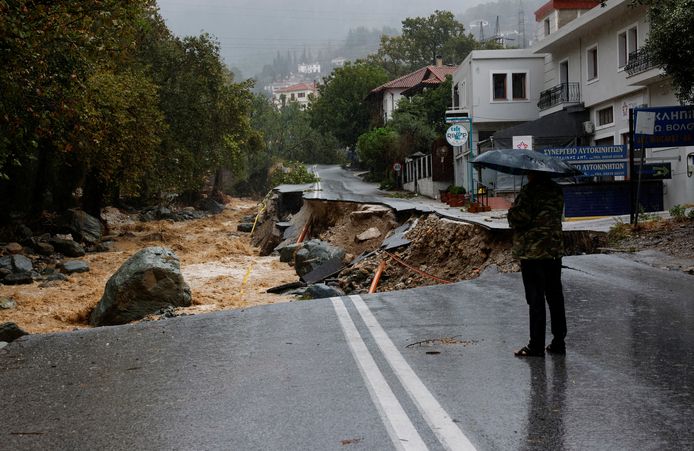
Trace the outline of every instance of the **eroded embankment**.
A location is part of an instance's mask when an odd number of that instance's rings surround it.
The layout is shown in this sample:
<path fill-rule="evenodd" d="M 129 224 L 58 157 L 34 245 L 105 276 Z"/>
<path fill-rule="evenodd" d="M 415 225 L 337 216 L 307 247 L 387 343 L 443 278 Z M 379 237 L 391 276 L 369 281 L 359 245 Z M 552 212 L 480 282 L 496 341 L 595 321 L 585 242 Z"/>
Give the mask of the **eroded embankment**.
<path fill-rule="evenodd" d="M 501 272 L 519 271 L 519 264 L 511 256 L 512 234 L 510 230 L 489 230 L 478 225 L 441 218 L 434 214 L 424 215 L 413 213 L 399 218 L 387 207 L 354 203 L 307 200 L 298 212 L 278 215 L 276 206 L 269 205 L 264 222 L 255 238 L 256 243 L 270 252 L 277 246 L 296 242 L 303 233 L 303 239 L 317 238 L 346 250 L 344 268 L 337 276 L 327 280 L 330 284 L 338 286 L 348 294 L 368 291 L 380 263 L 385 260 L 387 265 L 380 279 L 378 291 L 398 290 L 475 278 L 488 267 L 494 265 Z M 606 242 L 604 234 L 585 232 L 564 232 L 567 254 L 592 253 Z M 410 225 L 404 237 L 410 243 L 387 251 L 382 246 L 383 241 L 395 228 L 405 224 Z M 276 225 L 278 221 L 284 229 L 284 235 Z M 361 239 L 365 236 L 373 236 L 368 239 Z"/>

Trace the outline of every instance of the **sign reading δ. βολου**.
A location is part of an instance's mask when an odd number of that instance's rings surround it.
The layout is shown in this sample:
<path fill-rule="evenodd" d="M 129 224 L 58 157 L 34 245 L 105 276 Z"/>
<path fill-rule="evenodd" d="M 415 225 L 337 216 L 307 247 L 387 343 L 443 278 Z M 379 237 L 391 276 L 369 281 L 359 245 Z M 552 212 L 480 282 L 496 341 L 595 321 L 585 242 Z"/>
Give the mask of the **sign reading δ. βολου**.
<path fill-rule="evenodd" d="M 589 161 L 612 160 L 619 160 L 627 158 L 627 152 L 626 145 L 613 145 L 611 146 L 586 146 L 576 147 L 554 148 L 546 148 L 541 151 L 546 155 L 564 160 L 575 161 Z"/>
<path fill-rule="evenodd" d="M 666 107 L 651 107 L 634 109 L 634 120 L 637 127 L 634 133 L 634 142 L 636 146 L 650 148 L 688 146 L 694 145 L 694 106 L 670 106 Z M 653 124 L 649 123 L 655 115 Z"/>
<path fill-rule="evenodd" d="M 455 124 L 448 128 L 446 132 L 446 139 L 448 143 L 452 146 L 463 146 L 467 144 L 468 138 L 468 130 L 463 126 L 459 124 Z"/>

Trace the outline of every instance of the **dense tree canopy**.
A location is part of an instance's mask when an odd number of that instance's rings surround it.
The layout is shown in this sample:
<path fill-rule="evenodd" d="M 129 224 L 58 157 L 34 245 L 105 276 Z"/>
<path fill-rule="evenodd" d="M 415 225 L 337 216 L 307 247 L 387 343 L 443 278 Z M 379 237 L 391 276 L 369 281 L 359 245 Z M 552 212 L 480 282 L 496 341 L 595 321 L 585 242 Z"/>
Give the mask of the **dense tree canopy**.
<path fill-rule="evenodd" d="M 55 1 L 17 0 L 0 2 L 0 84 L 3 88 L 0 104 L 0 207 L 4 216 L 47 208 L 60 209 L 79 204 L 95 214 L 105 201 L 117 201 L 122 196 L 145 198 L 163 191 L 176 192 L 200 189 L 207 178 L 220 167 L 229 166 L 260 141 L 250 128 L 251 97 L 248 83 L 235 83 L 220 59 L 218 44 L 207 35 L 182 39 L 173 37 L 158 14 L 154 0 L 119 1 L 115 0 Z"/>
<path fill-rule="evenodd" d="M 667 74 L 671 76 L 676 95 L 682 103 L 694 104 L 694 71 L 692 71 L 692 61 L 694 61 L 694 0 L 634 0 L 635 3 L 649 6 L 650 33 L 647 40 L 646 49 L 655 64 L 664 69 Z"/>
<path fill-rule="evenodd" d="M 335 69 L 330 76 L 326 77 L 318 88 L 319 96 L 312 102 L 310 111 L 313 126 L 322 132 L 332 134 L 344 146 L 350 147 L 354 146 L 360 134 L 368 130 L 372 117 L 373 111 L 367 104 L 366 97 L 372 89 L 388 81 L 387 73 L 381 67 L 368 63 L 358 62 L 353 64 L 348 63 L 344 67 Z"/>
<path fill-rule="evenodd" d="M 436 11 L 431 16 L 425 17 L 408 18 L 402 21 L 402 34 L 398 36 L 382 36 L 380 47 L 377 53 L 367 59 L 385 68 L 391 78 L 413 71 L 421 67 L 435 63 L 436 57 L 440 56 L 446 64 L 460 64 L 470 51 L 480 48 L 497 48 L 496 43 L 481 43 L 475 40 L 471 34 L 466 34 L 464 25 L 456 19 L 452 13 L 447 11 Z"/>

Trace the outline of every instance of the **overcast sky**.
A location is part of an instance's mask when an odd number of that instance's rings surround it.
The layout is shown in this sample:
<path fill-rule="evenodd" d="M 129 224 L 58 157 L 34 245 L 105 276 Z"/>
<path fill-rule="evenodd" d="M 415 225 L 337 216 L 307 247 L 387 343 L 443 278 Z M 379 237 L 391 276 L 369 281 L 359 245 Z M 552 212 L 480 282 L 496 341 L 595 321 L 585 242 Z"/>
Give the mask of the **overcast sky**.
<path fill-rule="evenodd" d="M 295 50 L 300 53 L 306 46 L 322 46 L 330 42 L 335 48 L 340 45 L 349 29 L 361 26 L 380 29 L 385 25 L 398 28 L 405 17 L 428 16 L 436 9 L 452 11 L 456 15 L 471 7 L 487 1 L 483 0 L 171 0 L 158 0 L 161 13 L 170 29 L 179 36 L 197 35 L 204 31 L 218 37 L 222 47 L 222 55 L 229 66 L 237 66 L 243 69 L 245 78 L 255 74 L 246 72 L 257 70 L 259 64 L 271 62 L 277 51 Z"/>

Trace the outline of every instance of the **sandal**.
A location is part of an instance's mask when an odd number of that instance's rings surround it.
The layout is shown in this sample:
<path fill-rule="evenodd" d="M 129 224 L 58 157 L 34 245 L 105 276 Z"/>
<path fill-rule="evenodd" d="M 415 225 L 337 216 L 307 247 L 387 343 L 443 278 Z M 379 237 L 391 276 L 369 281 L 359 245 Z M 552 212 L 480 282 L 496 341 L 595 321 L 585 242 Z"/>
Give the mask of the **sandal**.
<path fill-rule="evenodd" d="M 547 353 L 555 355 L 566 355 L 566 351 L 565 346 L 560 346 L 562 347 L 553 344 L 549 344 L 545 349 Z"/>
<path fill-rule="evenodd" d="M 526 346 L 525 346 L 519 350 L 515 351 L 514 354 L 517 357 L 544 357 L 544 351 L 535 351 Z"/>

